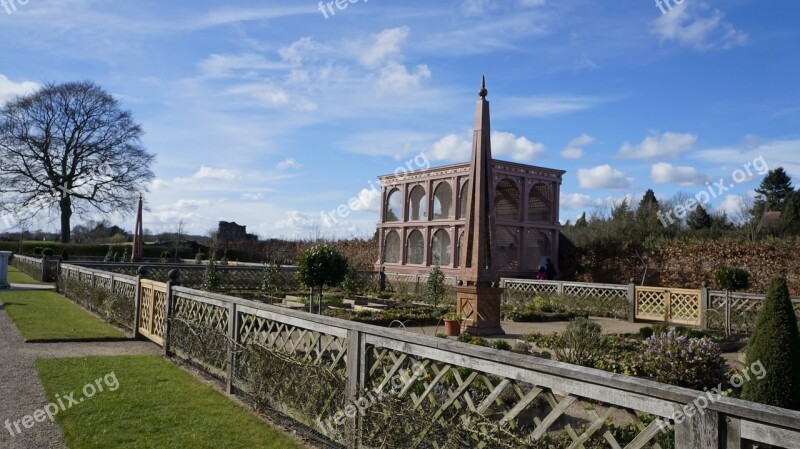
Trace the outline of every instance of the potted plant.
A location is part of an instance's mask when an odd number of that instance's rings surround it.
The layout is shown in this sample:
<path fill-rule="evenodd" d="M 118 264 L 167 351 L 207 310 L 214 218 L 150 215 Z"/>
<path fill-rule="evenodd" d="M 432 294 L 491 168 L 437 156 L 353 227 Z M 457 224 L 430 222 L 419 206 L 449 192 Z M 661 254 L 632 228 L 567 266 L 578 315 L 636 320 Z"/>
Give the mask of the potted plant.
<path fill-rule="evenodd" d="M 456 312 L 449 312 L 443 316 L 445 333 L 448 336 L 456 337 L 460 335 L 461 331 L 461 325 L 462 317 L 460 313 Z"/>

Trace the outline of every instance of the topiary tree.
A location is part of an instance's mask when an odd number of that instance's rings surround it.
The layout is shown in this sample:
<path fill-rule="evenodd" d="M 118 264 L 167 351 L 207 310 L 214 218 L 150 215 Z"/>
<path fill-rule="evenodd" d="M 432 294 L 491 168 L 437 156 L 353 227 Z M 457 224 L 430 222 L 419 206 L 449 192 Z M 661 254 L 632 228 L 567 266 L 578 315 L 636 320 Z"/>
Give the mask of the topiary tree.
<path fill-rule="evenodd" d="M 126 246 L 123 253 L 122 258 L 120 262 L 130 262 L 130 258 L 128 250 L 128 247 Z"/>
<path fill-rule="evenodd" d="M 312 288 L 312 295 L 315 288 L 322 294 L 322 290 L 324 286 L 332 287 L 341 283 L 344 279 L 347 273 L 348 265 L 346 258 L 337 250 L 327 245 L 316 245 L 302 252 L 298 258 L 297 269 L 297 276 L 299 281 L 306 286 Z"/>
<path fill-rule="evenodd" d="M 209 292 L 215 292 L 219 290 L 220 279 L 217 271 L 216 262 L 216 251 L 211 249 L 209 260 L 204 273 L 202 285 L 202 289 Z"/>
<path fill-rule="evenodd" d="M 342 283 L 342 286 L 347 293 L 354 296 L 359 294 L 363 292 L 364 288 L 364 283 L 359 275 L 358 268 L 351 264 L 348 264 L 347 272 Z"/>
<path fill-rule="evenodd" d="M 444 299 L 446 293 L 445 280 L 445 276 L 439 266 L 434 266 L 427 280 L 427 297 L 428 301 L 433 307 L 437 307 L 438 303 Z"/>
<path fill-rule="evenodd" d="M 113 262 L 114 253 L 113 250 L 112 246 L 109 245 L 108 250 L 104 258 L 104 262 Z"/>
<path fill-rule="evenodd" d="M 766 374 L 760 379 L 752 376 L 743 386 L 742 397 L 747 400 L 800 411 L 800 336 L 797 319 L 791 302 L 786 279 L 777 275 L 771 279 L 763 306 L 757 317 L 755 330 L 750 339 L 746 352 L 747 365 L 751 366 L 756 363 L 761 363 Z"/>
<path fill-rule="evenodd" d="M 268 294 L 276 296 L 282 292 L 284 284 L 284 279 L 282 275 L 282 269 L 280 264 L 277 260 L 273 260 L 270 264 L 265 264 L 265 268 L 262 274 L 262 290 Z"/>
<path fill-rule="evenodd" d="M 726 336 L 730 337 L 732 324 L 731 321 L 731 296 L 729 292 L 743 290 L 749 288 L 749 274 L 745 269 L 723 266 L 715 271 L 714 276 L 715 283 L 726 292 L 725 311 L 725 330 Z"/>
<path fill-rule="evenodd" d="M 733 291 L 737 291 L 747 289 L 749 286 L 749 274 L 745 269 L 723 266 L 715 271 L 714 275 L 715 283 L 724 290 Z"/>

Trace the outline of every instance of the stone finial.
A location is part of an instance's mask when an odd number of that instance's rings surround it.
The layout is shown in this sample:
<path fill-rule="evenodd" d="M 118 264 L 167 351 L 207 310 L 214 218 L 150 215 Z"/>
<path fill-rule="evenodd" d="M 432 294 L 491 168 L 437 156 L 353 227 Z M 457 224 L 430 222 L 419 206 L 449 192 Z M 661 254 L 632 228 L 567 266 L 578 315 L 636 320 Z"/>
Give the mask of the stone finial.
<path fill-rule="evenodd" d="M 482 81 L 481 88 L 479 92 L 479 95 L 480 97 L 485 99 L 486 98 L 488 94 L 488 90 L 486 89 L 485 76 L 482 76 Z"/>

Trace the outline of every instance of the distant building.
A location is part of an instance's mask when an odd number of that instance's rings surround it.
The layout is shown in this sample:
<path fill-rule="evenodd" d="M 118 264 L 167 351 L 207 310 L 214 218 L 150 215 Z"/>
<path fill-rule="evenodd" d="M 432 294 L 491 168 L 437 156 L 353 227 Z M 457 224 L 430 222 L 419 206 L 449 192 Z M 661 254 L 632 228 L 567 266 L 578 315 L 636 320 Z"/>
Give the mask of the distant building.
<path fill-rule="evenodd" d="M 778 211 L 769 211 L 764 214 L 759 224 L 759 229 L 768 229 L 777 228 L 781 221 L 782 212 Z"/>
<path fill-rule="evenodd" d="M 216 237 L 218 245 L 223 246 L 250 241 L 257 241 L 257 236 L 251 234 L 247 234 L 246 226 L 240 225 L 234 222 L 228 223 L 230 222 L 220 221 L 218 226 L 217 237 Z"/>
<path fill-rule="evenodd" d="M 378 228 L 380 259 L 376 267 L 383 265 L 387 271 L 405 273 L 429 273 L 432 266 L 439 265 L 446 274 L 458 275 L 461 244 L 465 221 L 466 187 L 469 181 L 469 162 L 414 172 L 406 176 L 388 175 L 380 176 L 382 187 L 382 207 Z M 495 204 L 495 265 L 500 275 L 510 277 L 532 277 L 548 258 L 558 267 L 558 247 L 561 228 L 559 221 L 559 200 L 562 177 L 565 171 L 497 160 L 493 161 L 494 186 L 492 193 Z"/>

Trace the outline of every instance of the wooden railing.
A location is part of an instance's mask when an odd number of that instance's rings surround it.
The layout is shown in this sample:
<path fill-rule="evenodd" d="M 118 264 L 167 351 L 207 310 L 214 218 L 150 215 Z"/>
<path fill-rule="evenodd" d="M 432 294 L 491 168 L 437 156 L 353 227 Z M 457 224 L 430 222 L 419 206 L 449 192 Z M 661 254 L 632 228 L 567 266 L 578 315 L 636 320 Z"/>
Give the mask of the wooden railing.
<path fill-rule="evenodd" d="M 710 402 L 702 413 L 674 421 L 674 433 L 661 433 L 675 415 L 706 393 L 558 362 L 401 331 L 309 314 L 233 297 L 176 286 L 171 283 L 165 286 L 161 315 L 155 313 L 156 302 L 140 301 L 140 307 L 151 308 L 146 320 L 163 321 L 165 347 L 180 353 L 184 340 L 178 340 L 168 328 L 170 322 L 190 323 L 196 330 L 223 336 L 228 341 L 219 348 L 225 356 L 220 370 L 208 369 L 226 379 L 229 391 L 249 397 L 259 391 L 248 371 L 255 354 L 284 354 L 270 363 L 311 366 L 343 377 L 342 389 L 322 392 L 330 397 L 317 410 L 301 413 L 288 407 L 282 411 L 338 442 L 356 448 L 378 447 L 389 429 L 379 427 L 376 413 L 360 409 L 365 392 L 391 392 L 391 402 L 405 411 L 391 417 L 396 427 L 410 426 L 415 413 L 425 417 L 422 428 L 404 432 L 406 439 L 402 447 L 441 447 L 446 436 L 459 430 L 469 433 L 473 446 L 512 447 L 539 441 L 555 433 L 565 436 L 568 447 L 581 447 L 590 441 L 602 441 L 605 447 L 660 447 L 655 441 L 667 434 L 677 448 L 741 448 L 763 443 L 786 448 L 800 448 L 800 413 L 726 397 Z M 94 297 L 111 293 L 107 273 L 62 264 L 61 280 L 79 281 Z M 301 371 L 290 368 L 288 380 L 297 381 L 314 395 L 315 382 L 295 378 Z M 162 288 L 139 278 L 137 291 L 144 292 Z M 610 430 L 626 423 L 634 434 L 625 437 Z M 220 366 L 220 359 L 206 362 L 200 354 L 192 361 Z M 391 390 L 390 379 L 403 378 L 400 389 Z M 448 426 L 449 432 L 436 432 L 440 426 Z M 379 400 L 370 407 L 384 407 Z M 345 424 L 341 429 L 330 422 Z M 258 347 L 268 352 L 252 352 Z"/>

